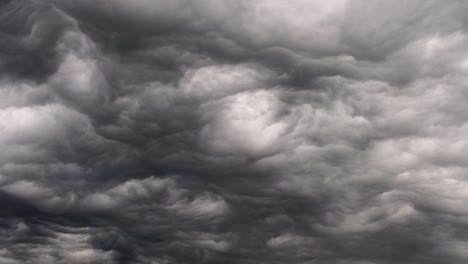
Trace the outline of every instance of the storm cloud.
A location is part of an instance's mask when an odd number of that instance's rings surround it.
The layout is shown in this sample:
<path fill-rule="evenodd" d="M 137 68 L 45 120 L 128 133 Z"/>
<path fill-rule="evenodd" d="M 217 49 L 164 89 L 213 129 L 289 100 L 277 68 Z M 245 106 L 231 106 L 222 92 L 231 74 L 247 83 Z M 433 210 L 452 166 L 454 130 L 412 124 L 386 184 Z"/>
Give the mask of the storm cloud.
<path fill-rule="evenodd" d="M 468 122 L 468 3 L 464 1 L 420 0 L 289 0 L 133 0 L 13 0 L 0 2 L 0 263 L 132 263 L 151 264 L 214 263 L 407 264 L 466 263 L 468 259 Z"/>

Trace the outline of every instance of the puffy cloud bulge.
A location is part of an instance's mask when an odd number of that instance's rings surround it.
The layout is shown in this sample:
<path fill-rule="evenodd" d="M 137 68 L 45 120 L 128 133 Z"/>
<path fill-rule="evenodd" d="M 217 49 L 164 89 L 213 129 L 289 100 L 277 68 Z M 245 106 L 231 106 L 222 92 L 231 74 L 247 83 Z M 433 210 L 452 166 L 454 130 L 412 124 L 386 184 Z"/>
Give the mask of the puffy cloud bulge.
<path fill-rule="evenodd" d="M 423 0 L 395 1 L 242 0 L 236 1 L 206 0 L 67 1 L 17 0 L 0 2 L 0 202 L 0 263 L 354 263 L 364 264 L 409 263 L 465 263 L 468 259 L 468 221 L 467 136 L 468 96 L 467 86 L 468 60 L 467 3 L 460 1 Z"/>

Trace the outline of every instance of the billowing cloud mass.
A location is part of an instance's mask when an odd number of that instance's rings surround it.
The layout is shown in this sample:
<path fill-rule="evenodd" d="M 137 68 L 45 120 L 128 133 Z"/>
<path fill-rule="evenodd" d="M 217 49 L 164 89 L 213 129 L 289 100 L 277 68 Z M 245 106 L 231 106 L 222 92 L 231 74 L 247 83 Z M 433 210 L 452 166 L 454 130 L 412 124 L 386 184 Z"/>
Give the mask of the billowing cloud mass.
<path fill-rule="evenodd" d="M 9 0 L 0 2 L 0 264 L 96 263 L 177 264 L 188 263 L 293 264 L 439 264 L 468 262 L 468 22 L 468 2 L 433 0 L 236 0 Z"/>

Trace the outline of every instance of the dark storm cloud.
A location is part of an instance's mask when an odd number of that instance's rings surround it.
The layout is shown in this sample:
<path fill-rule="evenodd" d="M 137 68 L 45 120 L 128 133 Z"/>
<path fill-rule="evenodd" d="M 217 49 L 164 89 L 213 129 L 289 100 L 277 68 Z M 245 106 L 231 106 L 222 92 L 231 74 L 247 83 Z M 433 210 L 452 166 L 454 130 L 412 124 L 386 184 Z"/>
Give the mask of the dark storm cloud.
<path fill-rule="evenodd" d="M 1 24 L 0 28 L 1 34 L 0 49 L 0 53 L 2 57 L 0 63 L 0 69 L 4 78 L 22 78 L 36 80 L 42 80 L 55 71 L 60 59 L 60 55 L 54 52 L 53 48 L 56 43 L 61 32 L 73 26 L 73 22 L 61 11 L 53 6 L 40 1 L 2 1 L 0 9 Z"/>
<path fill-rule="evenodd" d="M 256 1 L 187 0 L 39 1 L 3 1 L 0 8 L 0 263 L 349 263 L 353 264 L 388 263 L 465 263 L 468 258 L 467 225 L 467 129 L 466 74 L 468 70 L 466 19 L 467 4 L 462 1 L 320 1 L 301 0 L 289 1 L 264 0 Z"/>

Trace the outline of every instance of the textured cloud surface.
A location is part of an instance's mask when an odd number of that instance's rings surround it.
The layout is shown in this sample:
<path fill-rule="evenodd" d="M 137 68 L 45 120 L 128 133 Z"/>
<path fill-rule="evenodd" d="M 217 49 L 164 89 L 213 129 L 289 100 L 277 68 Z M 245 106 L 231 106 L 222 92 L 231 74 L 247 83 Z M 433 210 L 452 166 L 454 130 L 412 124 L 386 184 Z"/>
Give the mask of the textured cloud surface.
<path fill-rule="evenodd" d="M 134 263 L 149 264 L 218 263 L 403 264 L 468 263 L 468 43 L 467 1 L 417 0 L 289 0 L 79 0 L 12 0 L 0 1 L 0 263 Z"/>

